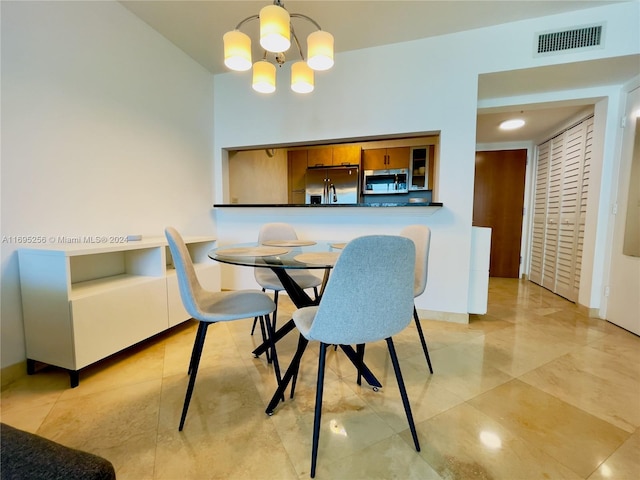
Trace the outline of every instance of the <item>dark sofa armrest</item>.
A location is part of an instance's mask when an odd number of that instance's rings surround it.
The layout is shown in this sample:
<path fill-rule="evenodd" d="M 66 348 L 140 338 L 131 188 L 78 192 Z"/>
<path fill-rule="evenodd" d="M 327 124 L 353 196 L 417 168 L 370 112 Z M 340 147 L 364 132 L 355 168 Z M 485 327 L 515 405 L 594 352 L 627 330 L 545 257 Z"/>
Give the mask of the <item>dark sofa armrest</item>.
<path fill-rule="evenodd" d="M 43 480 L 112 480 L 116 478 L 114 467 L 108 460 L 96 455 L 67 447 L 37 435 L 17 429 L 1 422 L 0 459 L 0 471 L 2 480 L 16 480 L 20 479 Z"/>

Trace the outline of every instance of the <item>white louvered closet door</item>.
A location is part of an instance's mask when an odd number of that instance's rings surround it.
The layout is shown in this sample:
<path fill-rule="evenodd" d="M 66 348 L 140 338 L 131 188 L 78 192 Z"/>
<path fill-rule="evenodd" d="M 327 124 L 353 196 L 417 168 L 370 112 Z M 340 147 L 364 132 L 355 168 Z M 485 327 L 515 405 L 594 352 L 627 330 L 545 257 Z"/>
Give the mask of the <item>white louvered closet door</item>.
<path fill-rule="evenodd" d="M 558 239 L 558 251 L 557 255 L 555 292 L 572 301 L 577 301 L 577 291 L 574 291 L 574 278 L 576 262 L 577 244 L 577 227 L 579 219 L 579 204 L 582 181 L 582 166 L 585 151 L 586 125 L 582 123 L 566 131 L 564 135 L 564 148 L 562 182 Z"/>
<path fill-rule="evenodd" d="M 549 171 L 550 148 L 551 142 L 548 141 L 543 144 L 538 146 L 537 155 L 538 160 L 537 163 L 533 220 L 531 251 L 531 260 L 529 276 L 530 280 L 538 284 L 542 284 L 544 251 L 545 243 L 545 230 Z"/>
<path fill-rule="evenodd" d="M 556 268 L 558 253 L 558 227 L 560 216 L 560 204 L 562 196 L 562 181 L 564 146 L 564 136 L 561 135 L 551 140 L 548 187 L 545 238 L 545 244 L 543 260 L 543 265 L 542 286 L 555 292 L 556 278 Z"/>
<path fill-rule="evenodd" d="M 591 142 L 593 126 L 592 117 L 538 146 L 538 158 L 536 174 L 530 277 L 532 281 L 574 302 L 578 299 L 589 176 L 591 161 Z"/>
<path fill-rule="evenodd" d="M 582 168 L 582 173 L 580 189 L 579 208 L 577 224 L 576 247 L 576 256 L 574 276 L 574 289 L 576 300 L 578 295 L 580 284 L 581 268 L 584 240 L 587 206 L 587 201 L 589 188 L 592 158 L 593 132 L 593 116 L 585 121 L 585 131 L 586 135 L 585 144 L 585 153 Z"/>

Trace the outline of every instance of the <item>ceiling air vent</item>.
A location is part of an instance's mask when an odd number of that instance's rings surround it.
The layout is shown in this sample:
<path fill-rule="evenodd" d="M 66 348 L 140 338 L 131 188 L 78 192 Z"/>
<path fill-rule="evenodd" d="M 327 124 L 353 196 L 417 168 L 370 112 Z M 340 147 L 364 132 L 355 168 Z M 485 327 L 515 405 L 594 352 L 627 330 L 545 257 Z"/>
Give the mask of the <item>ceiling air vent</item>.
<path fill-rule="evenodd" d="M 598 48 L 602 46 L 603 30 L 602 24 L 587 26 L 563 31 L 547 32 L 537 34 L 537 54 L 542 55 L 556 53 L 561 53 L 570 50 L 590 48 Z"/>

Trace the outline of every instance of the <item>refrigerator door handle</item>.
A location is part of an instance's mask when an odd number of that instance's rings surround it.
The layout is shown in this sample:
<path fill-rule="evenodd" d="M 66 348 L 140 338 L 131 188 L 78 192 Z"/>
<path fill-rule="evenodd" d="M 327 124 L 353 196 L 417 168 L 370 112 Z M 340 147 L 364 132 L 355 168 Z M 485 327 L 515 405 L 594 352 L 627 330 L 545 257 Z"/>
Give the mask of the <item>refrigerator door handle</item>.
<path fill-rule="evenodd" d="M 337 203 L 337 195 L 335 186 L 332 182 L 332 184 L 330 184 L 330 189 L 331 189 L 333 193 L 332 202 L 329 203 Z"/>

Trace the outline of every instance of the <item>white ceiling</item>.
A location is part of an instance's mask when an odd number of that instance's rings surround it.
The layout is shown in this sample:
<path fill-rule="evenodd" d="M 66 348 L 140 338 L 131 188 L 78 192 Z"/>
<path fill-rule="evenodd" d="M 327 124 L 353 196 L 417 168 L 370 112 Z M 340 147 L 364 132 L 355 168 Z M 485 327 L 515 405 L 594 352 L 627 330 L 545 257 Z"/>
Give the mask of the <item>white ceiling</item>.
<path fill-rule="evenodd" d="M 284 2 L 288 11 L 308 15 L 334 35 L 336 53 L 411 40 L 571 11 L 630 0 L 554 0 L 500 0 L 447 0 L 379 1 L 375 0 L 345 1 L 335 0 L 313 1 L 292 0 Z M 236 26 L 243 18 L 255 14 L 271 1 L 252 1 L 238 0 L 216 1 L 202 0 L 134 1 L 122 0 L 120 3 L 214 74 L 225 72 L 222 55 L 222 35 Z M 483 75 L 479 78 L 479 101 L 495 98 L 569 89 L 595 85 L 619 84 L 640 73 L 640 55 L 623 58 Z M 548 105 L 512 106 L 508 108 L 481 108 L 478 113 L 477 143 L 488 143 L 536 139 L 586 108 L 594 99 L 578 105 L 561 103 Z M 498 131 L 495 126 L 501 119 L 519 115 L 528 121 L 523 129 L 506 133 Z M 297 22 L 293 23 L 300 38 L 305 38 L 309 32 L 306 21 Z M 251 23 L 242 28 L 250 34 Z"/>

